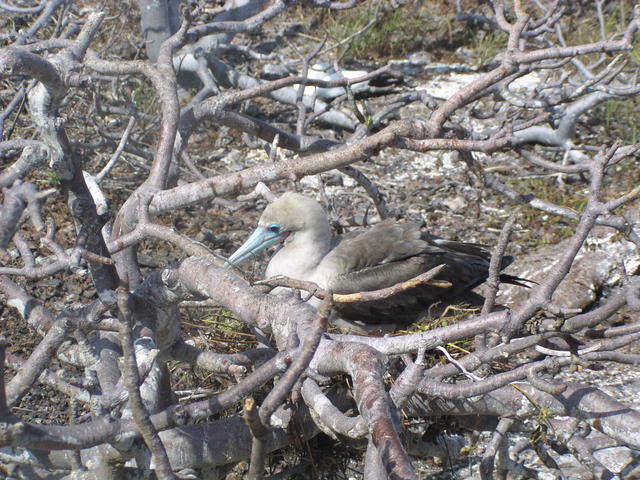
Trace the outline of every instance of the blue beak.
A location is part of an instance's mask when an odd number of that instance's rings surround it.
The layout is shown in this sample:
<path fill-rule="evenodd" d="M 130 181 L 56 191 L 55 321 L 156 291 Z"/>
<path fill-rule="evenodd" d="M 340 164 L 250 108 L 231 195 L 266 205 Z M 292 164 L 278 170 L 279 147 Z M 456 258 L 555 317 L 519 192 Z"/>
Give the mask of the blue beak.
<path fill-rule="evenodd" d="M 237 266 L 246 260 L 256 255 L 265 249 L 273 245 L 284 241 L 290 232 L 275 232 L 271 231 L 265 226 L 259 225 L 241 247 L 240 247 L 230 256 L 225 264 L 225 268 L 230 268 L 232 265 Z"/>

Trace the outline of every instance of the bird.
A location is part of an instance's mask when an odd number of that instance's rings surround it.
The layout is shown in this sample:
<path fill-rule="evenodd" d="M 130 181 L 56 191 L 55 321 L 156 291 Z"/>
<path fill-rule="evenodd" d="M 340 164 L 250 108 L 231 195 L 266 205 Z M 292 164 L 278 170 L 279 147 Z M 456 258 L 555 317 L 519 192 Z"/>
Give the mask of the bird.
<path fill-rule="evenodd" d="M 386 297 L 363 302 L 338 303 L 334 305 L 335 314 L 349 323 L 366 324 L 408 324 L 416 321 L 434 304 L 453 304 L 487 279 L 489 272 L 490 254 L 483 245 L 447 240 L 424 231 L 419 224 L 386 220 L 363 229 L 333 237 L 327 212 L 316 200 L 296 192 L 286 192 L 266 207 L 255 230 L 248 238 L 227 260 L 226 267 L 237 266 L 273 245 L 283 245 L 269 261 L 265 274 L 265 279 L 282 275 L 298 280 L 309 281 L 336 294 L 348 294 L 375 291 L 402 283 L 440 265 L 445 267 L 434 279 L 444 281 L 437 284 L 424 282 Z M 500 281 L 527 287 L 525 279 L 501 274 Z M 514 259 L 506 255 L 502 260 L 501 269 L 509 265 Z"/>

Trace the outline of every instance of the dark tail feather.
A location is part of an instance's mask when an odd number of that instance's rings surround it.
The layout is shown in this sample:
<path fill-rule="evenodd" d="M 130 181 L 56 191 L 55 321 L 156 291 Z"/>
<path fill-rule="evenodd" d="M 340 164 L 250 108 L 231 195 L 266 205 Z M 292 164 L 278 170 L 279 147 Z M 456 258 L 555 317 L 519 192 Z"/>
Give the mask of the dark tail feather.
<path fill-rule="evenodd" d="M 519 286 L 526 288 L 530 288 L 532 286 L 527 283 L 538 285 L 538 283 L 532 280 L 506 274 L 500 274 L 499 278 L 502 283 L 506 283 Z"/>
<path fill-rule="evenodd" d="M 461 253 L 468 255 L 486 259 L 490 259 L 491 254 L 487 245 L 473 243 L 453 241 L 448 240 L 438 237 L 427 232 L 423 232 L 421 238 L 430 244 L 449 251 Z M 504 264 L 503 268 L 507 266 Z"/>

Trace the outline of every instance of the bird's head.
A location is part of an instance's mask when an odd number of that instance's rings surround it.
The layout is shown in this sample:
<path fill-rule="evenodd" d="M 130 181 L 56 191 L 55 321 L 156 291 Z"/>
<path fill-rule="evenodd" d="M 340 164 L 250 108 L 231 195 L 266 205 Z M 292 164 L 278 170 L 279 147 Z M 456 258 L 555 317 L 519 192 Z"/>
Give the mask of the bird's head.
<path fill-rule="evenodd" d="M 283 242 L 297 233 L 317 228 L 328 229 L 326 212 L 317 201 L 295 192 L 287 192 L 267 206 L 260 218 L 258 226 L 244 244 L 229 257 L 227 265 L 238 265 L 249 258 L 257 254 L 270 246 Z"/>

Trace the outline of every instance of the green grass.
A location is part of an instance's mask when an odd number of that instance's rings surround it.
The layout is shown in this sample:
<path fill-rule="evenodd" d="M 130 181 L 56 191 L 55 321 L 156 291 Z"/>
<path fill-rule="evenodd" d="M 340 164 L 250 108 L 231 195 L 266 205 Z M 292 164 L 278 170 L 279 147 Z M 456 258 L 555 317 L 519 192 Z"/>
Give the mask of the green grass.
<path fill-rule="evenodd" d="M 438 14 L 438 7 L 426 2 L 420 2 L 394 9 L 386 8 L 385 2 L 367 2 L 351 10 L 328 13 L 324 24 L 325 30 L 332 42 L 336 43 L 344 40 L 365 27 L 371 22 L 376 22 L 365 31 L 343 46 L 346 61 L 359 60 L 365 60 L 371 58 L 404 56 L 411 51 L 425 47 L 430 36 L 445 26 L 443 17 Z"/>
<path fill-rule="evenodd" d="M 504 32 L 494 31 L 490 31 L 486 32 L 476 32 L 477 38 L 474 42 L 469 42 L 476 45 L 474 49 L 476 56 L 476 60 L 479 65 L 482 65 L 492 60 L 500 52 L 504 50 L 508 37 Z"/>
<path fill-rule="evenodd" d="M 603 123 L 608 137 L 621 139 L 624 143 L 638 143 L 638 131 L 637 126 L 640 121 L 640 111 L 637 99 L 633 98 L 625 98 L 620 100 L 612 99 L 605 101 L 591 112 L 594 119 Z M 583 15 L 579 17 L 572 17 L 571 28 L 566 28 L 568 44 L 587 43 L 601 41 L 600 26 L 595 15 Z M 633 5 L 630 0 L 618 1 L 609 13 L 605 11 L 603 25 L 604 35 L 608 39 L 615 33 L 623 32 L 631 19 Z M 640 39 L 636 36 L 633 42 L 633 49 L 621 55 L 628 61 L 627 69 L 634 68 L 640 61 Z M 581 61 L 588 63 L 596 61 L 601 54 L 592 54 L 580 57 Z M 602 64 L 599 70 L 603 71 L 613 59 L 613 57 L 607 62 Z M 599 71 L 592 72 L 597 75 Z"/>
<path fill-rule="evenodd" d="M 621 139 L 625 144 L 638 142 L 638 130 L 637 126 L 640 121 L 639 106 L 636 98 L 622 100 L 610 99 L 606 101 L 595 110 L 594 116 L 601 119 L 604 123 L 607 134 L 611 137 Z"/>
<path fill-rule="evenodd" d="M 518 221 L 525 229 L 519 239 L 534 249 L 544 245 L 554 244 L 574 234 L 576 222 L 565 217 L 543 212 L 535 208 L 525 205 L 520 208 L 518 215 Z M 554 204 L 572 209 L 579 215 L 586 205 L 586 195 L 576 192 L 572 186 L 559 187 L 555 176 L 543 178 L 509 179 L 505 183 L 523 195 L 530 193 L 540 199 Z"/>
<path fill-rule="evenodd" d="M 46 179 L 36 179 L 36 183 L 43 185 L 43 186 L 54 187 L 60 186 L 60 182 L 61 182 L 59 174 L 55 172 L 51 171 L 46 171 Z"/>

